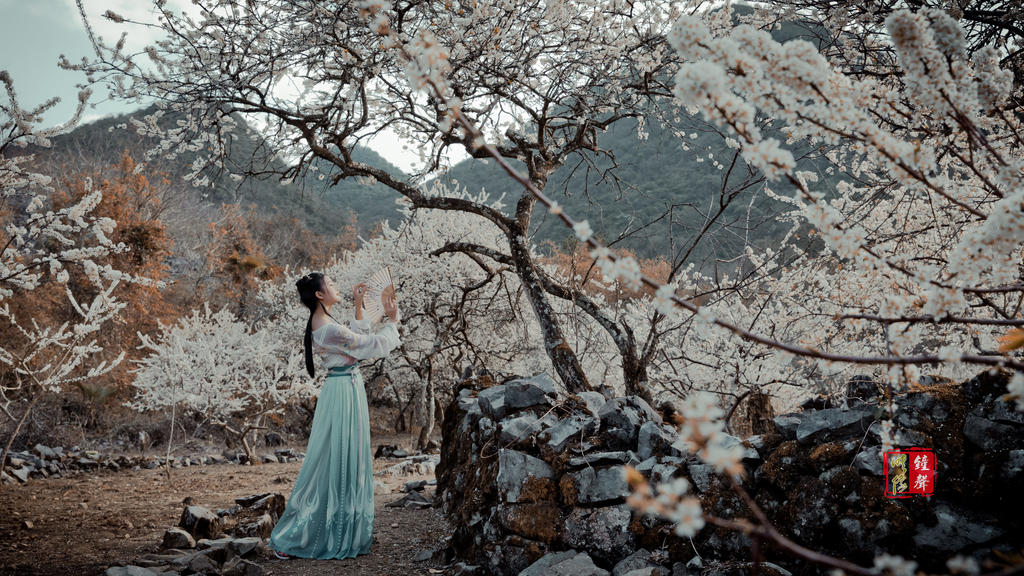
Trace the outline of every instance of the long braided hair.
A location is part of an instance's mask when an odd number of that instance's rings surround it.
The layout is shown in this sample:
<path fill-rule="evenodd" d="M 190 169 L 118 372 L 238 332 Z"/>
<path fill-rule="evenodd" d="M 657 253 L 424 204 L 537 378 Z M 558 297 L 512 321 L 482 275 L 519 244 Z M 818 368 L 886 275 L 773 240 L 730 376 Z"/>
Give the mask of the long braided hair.
<path fill-rule="evenodd" d="M 301 302 L 309 309 L 309 314 L 303 340 L 306 369 L 310 377 L 315 377 L 315 373 L 312 350 L 312 320 L 317 307 L 321 308 L 328 316 L 334 319 L 323 305 L 320 299 L 316 297 L 316 292 L 325 290 L 324 275 L 319 272 L 313 272 L 302 277 L 295 283 Z"/>

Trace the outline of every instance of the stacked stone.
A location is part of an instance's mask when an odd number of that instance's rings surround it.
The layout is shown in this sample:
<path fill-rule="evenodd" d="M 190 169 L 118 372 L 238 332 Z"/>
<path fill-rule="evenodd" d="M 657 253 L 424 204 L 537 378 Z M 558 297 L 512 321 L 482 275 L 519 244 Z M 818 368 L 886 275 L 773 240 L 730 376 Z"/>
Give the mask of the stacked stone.
<path fill-rule="evenodd" d="M 597 392 L 586 392 L 573 396 L 557 396 L 554 382 L 544 374 L 485 387 L 478 392 L 469 387 L 462 388 L 446 415 L 442 453 L 438 471 L 439 494 L 444 508 L 457 527 L 452 546 L 479 561 L 493 574 L 517 574 L 550 552 L 576 550 L 580 552 L 557 563 L 573 567 L 595 561 L 611 566 L 637 550 L 638 539 L 630 507 L 624 502 L 630 492 L 625 475 L 625 466 L 637 467 L 656 479 L 669 479 L 686 460 L 673 445 L 677 433 L 639 396 L 607 400 Z M 558 572 L 549 566 L 545 573 Z"/>
<path fill-rule="evenodd" d="M 263 571 L 257 562 L 265 550 L 265 542 L 285 507 L 285 496 L 275 493 L 266 493 L 237 498 L 233 507 L 214 511 L 193 503 L 191 498 L 187 498 L 178 525 L 165 531 L 160 553 L 142 555 L 127 566 L 115 566 L 107 569 L 104 576 L 168 576 L 182 574 L 203 574 L 222 576 L 259 576 Z"/>
<path fill-rule="evenodd" d="M 437 496 L 456 529 L 451 543 L 466 565 L 491 574 L 619 575 L 683 574 L 724 575 L 749 571 L 750 541 L 744 534 L 708 526 L 691 540 L 675 537 L 668 522 L 637 516 L 624 501 L 629 493 L 623 469 L 631 465 L 655 483 L 685 476 L 707 512 L 725 518 L 751 517 L 732 488 L 708 466 L 675 448 L 676 430 L 639 397 L 605 399 L 594 391 L 573 395 L 557 394 L 554 382 L 544 374 L 496 385 L 485 377 L 465 381 L 445 416 Z M 745 439 L 726 439 L 744 445 L 745 487 L 782 532 L 800 544 L 868 566 L 883 552 L 916 559 L 924 570 L 943 570 L 946 559 L 958 554 L 987 558 L 996 550 L 1013 553 L 1013 535 L 1024 533 L 1024 522 L 1017 512 L 1024 508 L 1024 416 L 1003 400 L 1008 375 L 984 375 L 962 384 L 935 383 L 924 390 L 899 396 L 896 426 L 900 433 L 897 446 L 934 449 L 938 459 L 937 490 L 932 498 L 885 499 L 880 450 L 881 390 L 867 378 L 851 381 L 845 398 L 809 404 L 800 412 L 775 417 L 772 431 Z M 797 560 L 768 550 L 772 573 L 812 570 Z"/>
<path fill-rule="evenodd" d="M 6 484 L 27 483 L 30 478 L 57 478 L 71 474 L 104 470 L 116 471 L 125 470 L 154 469 L 166 465 L 169 461 L 172 468 L 219 464 L 243 464 L 247 461 L 244 453 L 232 452 L 205 455 L 175 456 L 169 459 L 159 456 L 139 456 L 103 454 L 95 450 L 83 450 L 76 446 L 66 451 L 61 447 L 50 447 L 37 443 L 31 451 L 12 451 L 0 475 L 0 481 Z M 261 458 L 262 462 L 300 462 L 304 455 L 287 447 L 265 454 Z"/>

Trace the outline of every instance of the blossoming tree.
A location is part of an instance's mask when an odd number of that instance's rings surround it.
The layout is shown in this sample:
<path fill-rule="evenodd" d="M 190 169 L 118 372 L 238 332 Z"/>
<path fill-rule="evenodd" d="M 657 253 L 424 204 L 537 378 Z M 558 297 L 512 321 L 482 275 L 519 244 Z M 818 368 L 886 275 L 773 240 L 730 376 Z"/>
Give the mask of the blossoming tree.
<path fill-rule="evenodd" d="M 151 353 L 139 362 L 134 383 L 136 397 L 126 404 L 140 411 L 172 409 L 172 435 L 173 418 L 179 406 L 193 414 L 200 415 L 221 428 L 241 444 L 250 463 L 260 463 L 248 439 L 249 432 L 260 429 L 264 416 L 282 413 L 288 403 L 310 396 L 315 392 L 312 382 L 303 372 L 301 341 L 286 341 L 271 330 L 250 327 L 225 308 L 213 314 L 205 307 L 173 324 L 163 326 L 156 337 L 140 334 L 141 347 Z"/>
<path fill-rule="evenodd" d="M 96 265 L 96 261 L 111 253 L 125 250 L 125 246 L 109 240 L 116 222 L 90 214 L 102 199 L 102 190 L 94 189 L 89 181 L 81 199 L 55 211 L 50 203 L 52 177 L 35 171 L 32 154 L 16 152 L 30 146 L 48 148 L 51 138 L 77 124 L 90 93 L 81 91 L 76 112 L 67 123 L 51 128 L 41 128 L 42 115 L 59 101 L 55 98 L 31 110 L 21 106 L 10 74 L 0 70 L 0 79 L 5 91 L 0 104 L 0 218 L 4 226 L 0 233 L 0 369 L 0 406 L 14 426 L 0 456 L 0 463 L 5 462 L 11 446 L 35 405 L 47 393 L 60 393 L 70 384 L 103 376 L 121 361 L 123 353 L 108 361 L 96 361 L 102 351 L 96 342 L 98 332 L 115 320 L 124 305 L 112 294 L 120 282 L 147 282 L 106 265 Z M 13 308 L 11 302 L 37 289 L 47 275 L 57 280 L 74 312 L 74 316 L 56 326 L 38 318 L 45 311 Z M 70 268 L 81 268 L 92 293 L 76 297 L 66 285 Z M 10 411 L 16 401 L 25 402 L 19 418 Z"/>
<path fill-rule="evenodd" d="M 192 176 L 204 182 L 202 158 L 221 165 L 237 113 L 255 118 L 269 136 L 267 150 L 289 150 L 294 161 L 281 174 L 288 179 L 303 175 L 314 162 L 330 166 L 329 178 L 367 177 L 384 184 L 409 200 L 413 208 L 462 211 L 487 221 L 501 231 L 505 241 L 497 252 L 467 243 L 448 247 L 506 267 L 518 276 L 540 327 L 545 349 L 557 375 L 574 392 L 592 387 L 558 320 L 551 300 L 564 299 L 595 319 L 612 339 L 621 357 L 622 378 L 630 393 L 643 393 L 652 348 L 636 341 L 633 329 L 591 302 L 583 292 L 542 272 L 532 252 L 529 233 L 537 201 L 525 191 L 503 211 L 465 199 L 431 195 L 410 179 L 352 159 L 354 146 L 386 128 L 423 150 L 422 173 L 438 168 L 447 150 L 455 148 L 478 158 L 489 154 L 454 119 L 459 115 L 470 116 L 505 157 L 521 163 L 534 186 L 542 190 L 552 172 L 571 161 L 590 163 L 599 155 L 614 156 L 598 146 L 597 134 L 620 120 L 639 117 L 650 93 L 667 93 L 663 71 L 675 57 L 662 40 L 676 11 L 660 2 L 553 2 L 542 4 L 503 2 L 408 3 L 360 2 L 328 6 L 321 3 L 201 1 L 195 14 L 176 14 L 161 0 L 155 2 L 158 23 L 168 37 L 138 56 L 119 46 L 96 45 L 100 60 L 80 67 L 96 80 L 107 80 L 120 97 L 151 97 L 190 119 L 163 131 L 155 118 L 137 124 L 145 132 L 164 136 L 155 153 L 202 152 Z M 444 79 L 441 96 L 424 92 L 428 81 Z M 125 22 L 123 17 L 108 12 L 110 20 Z"/>

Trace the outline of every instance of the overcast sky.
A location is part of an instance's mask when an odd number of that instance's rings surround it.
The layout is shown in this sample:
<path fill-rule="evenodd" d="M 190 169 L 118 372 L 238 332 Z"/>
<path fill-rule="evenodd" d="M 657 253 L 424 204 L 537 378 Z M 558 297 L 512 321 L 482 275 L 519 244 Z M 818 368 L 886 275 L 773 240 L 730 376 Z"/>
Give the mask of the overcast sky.
<path fill-rule="evenodd" d="M 62 53 L 73 63 L 94 55 L 74 0 L 0 0 L 0 70 L 6 70 L 12 75 L 20 106 L 30 109 L 57 95 L 62 102 L 46 115 L 47 126 L 65 122 L 73 113 L 77 99 L 76 84 L 84 82 L 84 75 L 60 69 L 57 64 Z M 101 17 L 107 9 L 133 20 L 153 21 L 150 0 L 84 0 L 84 6 L 96 33 L 110 44 L 115 43 L 123 28 Z M 84 116 L 85 121 L 108 115 L 126 113 L 138 108 L 138 104 L 105 100 L 103 89 L 96 89 Z M 383 143 L 379 141 L 370 144 L 389 161 L 407 171 L 416 158 L 411 152 L 401 150 L 400 143 Z M 128 48 L 145 46 L 155 38 L 145 29 L 134 27 L 129 31 Z M 188 0 L 170 0 L 169 6 L 188 6 Z"/>

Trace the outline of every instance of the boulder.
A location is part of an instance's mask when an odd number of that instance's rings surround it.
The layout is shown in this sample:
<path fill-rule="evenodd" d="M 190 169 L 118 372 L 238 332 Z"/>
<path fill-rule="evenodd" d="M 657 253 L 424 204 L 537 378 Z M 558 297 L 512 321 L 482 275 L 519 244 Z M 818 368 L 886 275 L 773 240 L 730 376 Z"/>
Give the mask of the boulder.
<path fill-rule="evenodd" d="M 613 567 L 612 576 L 622 576 L 634 570 L 648 567 L 651 562 L 651 552 L 645 549 L 640 549 L 619 562 Z"/>
<path fill-rule="evenodd" d="M 581 456 L 570 458 L 568 462 L 569 467 L 573 469 L 588 466 L 595 466 L 604 464 L 615 463 L 625 464 L 634 460 L 635 456 L 632 452 L 626 451 L 615 451 L 613 452 L 600 452 L 586 453 Z"/>
<path fill-rule="evenodd" d="M 547 430 L 543 436 L 548 447 L 557 453 L 562 452 L 571 441 L 580 441 L 585 437 L 597 432 L 600 422 L 596 417 L 575 413 L 568 417 L 561 419 Z"/>
<path fill-rule="evenodd" d="M 565 544 L 574 548 L 589 550 L 594 557 L 606 562 L 613 562 L 624 556 L 631 554 L 636 548 L 636 535 L 628 529 L 632 516 L 632 509 L 626 504 L 595 508 L 576 508 L 566 517 L 563 539 Z"/>
<path fill-rule="evenodd" d="M 874 410 L 867 408 L 857 408 L 846 410 L 838 408 L 832 408 L 807 413 L 801 419 L 796 431 L 796 440 L 805 445 L 823 443 L 838 438 L 846 437 L 859 432 L 863 434 L 874 420 Z"/>
<path fill-rule="evenodd" d="M 221 533 L 221 518 L 210 510 L 202 506 L 196 505 L 189 505 L 183 510 L 178 527 L 183 529 L 195 538 L 213 538 L 217 536 Z"/>
<path fill-rule="evenodd" d="M 637 455 L 641 460 L 658 455 L 669 455 L 682 456 L 683 454 L 679 449 L 673 446 L 677 439 L 678 433 L 674 428 L 654 421 L 647 421 L 640 426 L 638 434 Z"/>
<path fill-rule="evenodd" d="M 505 409 L 511 411 L 543 404 L 549 403 L 548 395 L 553 395 L 555 391 L 555 382 L 545 374 L 541 373 L 531 378 L 523 379 L 515 379 L 505 383 Z"/>
<path fill-rule="evenodd" d="M 662 424 L 662 418 L 648 403 L 638 396 L 628 396 L 608 400 L 602 407 L 599 412 L 601 423 L 601 437 L 608 449 L 632 449 L 637 446 L 638 435 L 640 427 L 646 422 L 651 421 Z"/>
<path fill-rule="evenodd" d="M 599 417 L 600 409 L 603 407 L 607 400 L 600 392 L 592 391 L 585 391 L 577 394 L 577 395 L 583 402 L 587 410 L 595 417 Z"/>
<path fill-rule="evenodd" d="M 165 549 L 169 548 L 178 549 L 188 549 L 196 547 L 196 541 L 190 533 L 178 527 L 172 527 L 165 532 L 161 547 Z"/>
<path fill-rule="evenodd" d="M 506 403 L 506 387 L 503 385 L 497 385 L 480 391 L 477 396 L 480 408 L 483 414 L 495 420 L 499 420 L 504 417 L 507 412 Z"/>
<path fill-rule="evenodd" d="M 776 416 L 773 421 L 776 431 L 786 440 L 795 440 L 798 428 L 802 419 L 799 414 L 790 413 Z"/>
<path fill-rule="evenodd" d="M 529 500 L 532 492 L 529 488 L 537 484 L 536 479 L 546 479 L 550 481 L 554 478 L 554 472 L 551 466 L 542 460 L 518 451 L 503 448 L 499 452 L 496 485 L 499 494 L 505 502 L 513 503 L 520 502 L 520 497 L 525 494 L 524 501 Z M 527 486 L 530 479 L 535 479 Z"/>
<path fill-rule="evenodd" d="M 622 465 L 608 468 L 588 468 L 565 475 L 561 481 L 563 497 L 568 505 L 585 504 L 590 505 L 620 500 L 624 498 L 630 494 L 630 488 L 626 480 L 625 469 Z"/>
<path fill-rule="evenodd" d="M 504 444 L 516 443 L 527 438 L 532 434 L 538 433 L 538 420 L 537 416 L 528 412 L 519 416 L 501 421 L 499 428 L 499 440 Z"/>
<path fill-rule="evenodd" d="M 548 554 L 529 566 L 526 570 L 520 572 L 519 576 L 609 576 L 608 572 L 596 566 L 590 556 L 585 553 L 571 550 L 570 551 Z"/>
<path fill-rule="evenodd" d="M 1003 534 L 1000 528 L 982 521 L 966 510 L 947 503 L 936 503 L 934 508 L 936 522 L 931 525 L 918 525 L 913 537 L 915 544 L 929 553 L 949 555 L 968 546 L 972 547 L 989 542 Z"/>

